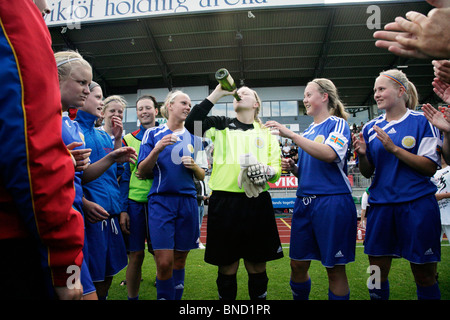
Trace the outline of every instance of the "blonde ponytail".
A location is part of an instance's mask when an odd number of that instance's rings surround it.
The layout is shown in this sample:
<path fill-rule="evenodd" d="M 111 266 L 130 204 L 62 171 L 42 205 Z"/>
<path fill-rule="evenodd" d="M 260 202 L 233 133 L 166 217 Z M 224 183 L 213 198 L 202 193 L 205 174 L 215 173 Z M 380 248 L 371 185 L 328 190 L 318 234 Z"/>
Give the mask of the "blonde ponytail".
<path fill-rule="evenodd" d="M 417 89 L 416 88 L 414 84 L 410 81 L 408 81 L 408 88 L 407 92 L 408 98 L 406 104 L 407 108 L 412 109 L 410 110 L 415 110 L 417 105 L 419 104 L 418 95 Z"/>
<path fill-rule="evenodd" d="M 345 107 L 339 97 L 337 89 L 333 82 L 331 80 L 324 78 L 317 78 L 311 81 L 319 86 L 319 92 L 323 93 L 327 93 L 328 97 L 328 109 L 330 114 L 347 120 L 349 115 L 345 110 Z"/>

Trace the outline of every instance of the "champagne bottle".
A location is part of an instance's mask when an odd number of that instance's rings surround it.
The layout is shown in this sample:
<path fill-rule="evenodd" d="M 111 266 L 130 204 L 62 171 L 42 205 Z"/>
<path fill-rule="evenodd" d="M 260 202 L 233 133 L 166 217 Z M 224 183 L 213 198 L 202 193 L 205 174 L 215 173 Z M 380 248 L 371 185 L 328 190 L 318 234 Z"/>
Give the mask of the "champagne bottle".
<path fill-rule="evenodd" d="M 215 77 L 217 81 L 221 84 L 221 86 L 224 90 L 231 91 L 235 90 L 236 89 L 236 85 L 228 70 L 224 68 L 220 68 L 215 74 Z M 232 95 L 237 99 L 235 100 L 240 101 L 241 99 L 236 92 Z"/>

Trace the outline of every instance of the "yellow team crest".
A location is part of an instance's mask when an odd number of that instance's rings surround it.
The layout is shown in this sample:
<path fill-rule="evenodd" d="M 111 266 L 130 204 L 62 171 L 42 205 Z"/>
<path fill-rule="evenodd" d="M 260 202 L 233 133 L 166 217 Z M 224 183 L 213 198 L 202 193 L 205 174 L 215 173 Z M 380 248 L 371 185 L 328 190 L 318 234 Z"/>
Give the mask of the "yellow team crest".
<path fill-rule="evenodd" d="M 314 138 L 314 142 L 320 143 L 324 143 L 325 139 L 324 135 L 319 135 Z"/>
<path fill-rule="evenodd" d="M 190 153 L 194 153 L 194 148 L 192 144 L 189 144 L 188 143 L 187 148 Z"/>
<path fill-rule="evenodd" d="M 264 144 L 264 139 L 260 137 L 256 137 L 255 139 L 255 143 L 256 147 L 260 149 L 263 148 L 265 143 Z"/>
<path fill-rule="evenodd" d="M 416 143 L 416 141 L 414 137 L 410 136 L 405 136 L 402 140 L 402 146 L 408 149 L 410 149 L 414 147 Z"/>

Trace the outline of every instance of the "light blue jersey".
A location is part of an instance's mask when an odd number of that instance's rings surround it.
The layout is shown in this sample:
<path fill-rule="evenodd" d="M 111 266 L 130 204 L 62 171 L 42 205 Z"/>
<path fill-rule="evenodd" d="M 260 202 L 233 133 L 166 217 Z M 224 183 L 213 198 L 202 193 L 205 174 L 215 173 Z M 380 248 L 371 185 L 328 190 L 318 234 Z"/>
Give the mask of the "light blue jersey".
<path fill-rule="evenodd" d="M 297 192 L 297 197 L 302 197 L 310 195 L 330 195 L 351 193 L 351 187 L 347 175 L 347 161 L 346 157 L 348 148 L 349 141 L 351 141 L 350 130 L 347 123 L 344 119 L 334 116 L 330 116 L 319 124 L 313 123 L 303 132 L 303 137 L 316 142 L 325 144 L 329 146 L 335 151 L 337 156 L 335 161 L 331 163 L 324 162 L 313 157 L 303 150 L 299 148 L 298 159 L 298 170 L 299 186 Z"/>
<path fill-rule="evenodd" d="M 375 171 L 372 184 L 369 189 L 369 203 L 376 204 L 398 203 L 411 201 L 436 192 L 436 186 L 431 182 L 430 178 L 417 172 L 385 149 L 372 127 L 376 125 L 385 131 L 389 136 L 394 144 L 404 149 L 413 154 L 428 158 L 440 167 L 440 154 L 442 146 L 442 140 L 439 130 L 432 125 L 428 121 L 422 113 L 414 111 L 408 109 L 404 116 L 401 119 L 387 122 L 384 114 L 374 119 L 366 124 L 363 129 L 363 134 L 367 147 L 366 155 L 371 164 L 375 167 Z"/>
<path fill-rule="evenodd" d="M 156 163 L 153 169 L 154 177 L 153 183 L 148 196 L 155 194 L 178 194 L 191 195 L 196 198 L 197 193 L 193 178 L 193 171 L 185 167 L 181 161 L 181 156 L 190 156 L 195 159 L 198 151 L 202 150 L 202 139 L 191 134 L 185 128 L 181 131 L 175 133 L 178 137 L 177 142 L 172 145 L 167 146 L 159 155 Z M 139 152 L 138 163 L 144 160 L 151 152 L 159 141 L 165 136 L 174 133 L 170 130 L 167 125 L 146 129 Z"/>

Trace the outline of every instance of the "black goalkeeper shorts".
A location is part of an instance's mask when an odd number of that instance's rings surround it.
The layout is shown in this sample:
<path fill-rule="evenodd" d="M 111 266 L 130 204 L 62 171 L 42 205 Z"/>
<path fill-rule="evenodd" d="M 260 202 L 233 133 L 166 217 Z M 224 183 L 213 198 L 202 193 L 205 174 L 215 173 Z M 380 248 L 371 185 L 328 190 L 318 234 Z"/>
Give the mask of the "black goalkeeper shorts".
<path fill-rule="evenodd" d="M 242 258 L 250 262 L 259 263 L 282 258 L 283 254 L 273 209 L 272 202 L 269 192 L 263 192 L 256 198 L 249 198 L 243 193 L 236 193 L 220 191 L 213 191 L 209 201 L 207 225 L 207 233 L 205 259 L 207 263 L 219 266 L 225 266 L 234 263 Z"/>

